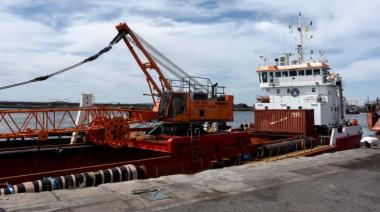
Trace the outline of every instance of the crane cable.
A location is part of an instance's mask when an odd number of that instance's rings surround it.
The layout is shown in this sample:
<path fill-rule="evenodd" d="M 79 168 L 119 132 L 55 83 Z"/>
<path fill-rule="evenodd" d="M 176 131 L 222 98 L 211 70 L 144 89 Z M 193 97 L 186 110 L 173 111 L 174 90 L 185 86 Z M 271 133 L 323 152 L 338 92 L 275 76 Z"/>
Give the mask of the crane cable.
<path fill-rule="evenodd" d="M 202 84 L 192 77 L 185 71 L 180 67 L 168 58 L 154 47 L 148 42 L 136 33 L 135 34 L 140 41 L 143 45 L 148 51 L 151 56 L 159 63 L 179 79 L 185 81 L 186 78 L 190 81 L 192 82 L 201 89 L 203 90 L 207 90 L 202 85 Z"/>
<path fill-rule="evenodd" d="M 5 86 L 1 86 L 0 89 L 1 90 L 9 89 L 10 88 L 19 86 L 31 83 L 43 81 L 48 79 L 53 76 L 61 74 L 72 69 L 84 64 L 97 59 L 98 57 L 112 49 L 113 45 L 117 43 L 125 36 L 125 32 L 121 31 L 114 37 L 108 45 L 102 49 L 97 53 L 87 58 L 80 62 L 62 69 L 47 75 L 40 76 L 35 78 L 31 80 L 26 81 L 13 84 Z"/>
<path fill-rule="evenodd" d="M 183 75 L 182 75 L 176 71 L 176 70 L 171 67 L 168 66 L 165 61 L 161 60 L 156 54 L 152 53 L 150 49 L 146 46 L 145 45 L 143 41 L 138 37 L 136 33 L 135 34 L 139 39 L 144 47 L 147 51 L 150 56 L 151 56 L 153 60 L 161 65 L 171 73 L 179 79 L 182 79 Z M 138 47 L 134 40 L 130 37 L 128 36 L 127 38 L 129 42 L 133 44 L 133 45 Z M 164 75 L 166 74 L 164 73 L 163 73 Z"/>

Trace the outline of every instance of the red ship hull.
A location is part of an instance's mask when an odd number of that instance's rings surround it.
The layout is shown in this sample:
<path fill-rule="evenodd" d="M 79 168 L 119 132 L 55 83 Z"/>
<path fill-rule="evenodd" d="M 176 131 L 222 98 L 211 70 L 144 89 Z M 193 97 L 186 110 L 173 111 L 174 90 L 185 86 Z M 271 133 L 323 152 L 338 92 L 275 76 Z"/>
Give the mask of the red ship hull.
<path fill-rule="evenodd" d="M 368 129 L 375 132 L 379 133 L 380 131 L 380 118 L 377 114 L 376 112 L 368 112 L 367 115 L 367 119 Z"/>
<path fill-rule="evenodd" d="M 354 135 L 338 138 L 337 137 L 336 144 L 336 151 L 341 151 L 350 149 L 359 148 L 360 146 L 360 141 L 362 137 L 361 133 L 360 135 Z"/>

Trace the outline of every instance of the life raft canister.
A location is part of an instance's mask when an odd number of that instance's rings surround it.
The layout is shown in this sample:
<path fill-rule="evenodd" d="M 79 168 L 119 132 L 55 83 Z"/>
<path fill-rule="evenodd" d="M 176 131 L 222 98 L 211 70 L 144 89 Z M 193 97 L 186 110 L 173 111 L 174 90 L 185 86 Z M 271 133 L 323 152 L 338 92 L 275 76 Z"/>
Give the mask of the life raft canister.
<path fill-rule="evenodd" d="M 355 126 L 359 124 L 357 120 L 358 119 L 353 118 L 351 123 L 352 123 L 353 126 Z"/>
<path fill-rule="evenodd" d="M 330 81 L 334 80 L 336 78 L 336 74 L 332 73 L 329 73 L 327 77 L 327 80 Z"/>

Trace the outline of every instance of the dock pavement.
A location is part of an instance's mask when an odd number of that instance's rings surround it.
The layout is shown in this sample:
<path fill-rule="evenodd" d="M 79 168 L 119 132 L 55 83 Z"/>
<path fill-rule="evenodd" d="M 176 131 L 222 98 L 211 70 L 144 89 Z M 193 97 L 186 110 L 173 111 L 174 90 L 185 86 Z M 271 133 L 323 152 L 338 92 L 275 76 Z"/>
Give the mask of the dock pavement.
<path fill-rule="evenodd" d="M 190 175 L 181 174 L 149 179 L 106 184 L 97 187 L 36 193 L 28 193 L 0 196 L 0 211 L 158 211 L 268 211 L 380 211 L 380 148 L 359 149 L 324 154 L 313 157 L 298 157 L 285 159 L 272 162 L 257 162 L 220 169 L 207 170 L 202 172 Z"/>

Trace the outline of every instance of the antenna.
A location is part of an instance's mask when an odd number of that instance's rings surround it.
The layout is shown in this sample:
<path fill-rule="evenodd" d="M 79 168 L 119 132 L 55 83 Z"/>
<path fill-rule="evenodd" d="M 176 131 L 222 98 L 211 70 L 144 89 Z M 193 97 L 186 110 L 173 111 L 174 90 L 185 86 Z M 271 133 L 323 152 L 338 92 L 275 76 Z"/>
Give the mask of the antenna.
<path fill-rule="evenodd" d="M 298 52 L 299 56 L 299 63 L 303 63 L 304 61 L 304 48 L 303 31 L 303 25 L 302 21 L 301 12 L 299 14 L 299 20 L 298 27 L 297 29 L 300 35 L 300 43 L 297 47 Z"/>
<path fill-rule="evenodd" d="M 319 50 L 320 60 L 322 62 L 324 62 L 325 61 L 324 52 L 323 50 Z"/>
<path fill-rule="evenodd" d="M 264 62 L 264 66 L 266 66 L 268 61 L 268 57 L 266 56 L 259 56 L 261 60 L 262 59 Z"/>
<path fill-rule="evenodd" d="M 306 33 L 309 31 L 309 27 L 304 25 L 301 12 L 300 11 L 298 18 L 298 25 L 297 30 L 299 33 L 299 43 L 297 46 L 298 59 L 298 63 L 304 63 L 305 59 L 304 60 L 305 52 L 305 40 L 309 40 L 313 38 L 313 35 L 308 36 Z M 293 26 L 290 23 L 289 28 L 290 29 L 292 29 Z M 310 27 L 313 23 L 312 20 L 311 22 L 310 20 Z M 311 54 L 313 54 L 312 51 L 311 49 Z"/>

